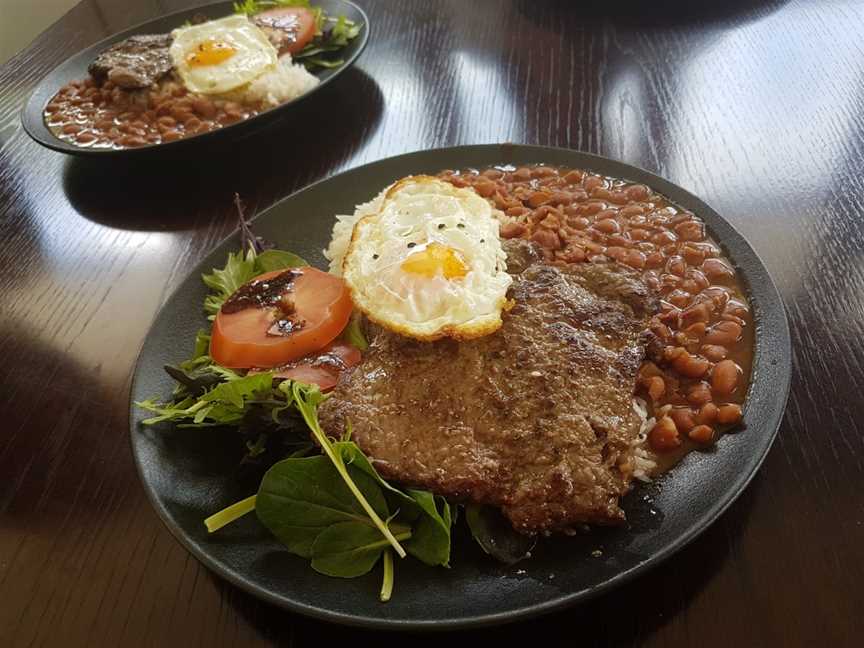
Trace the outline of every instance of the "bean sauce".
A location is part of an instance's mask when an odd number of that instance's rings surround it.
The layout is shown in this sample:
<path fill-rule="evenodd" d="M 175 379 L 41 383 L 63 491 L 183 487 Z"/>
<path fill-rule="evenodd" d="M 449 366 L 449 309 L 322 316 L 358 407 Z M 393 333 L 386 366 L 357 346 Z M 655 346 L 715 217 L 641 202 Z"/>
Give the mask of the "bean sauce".
<path fill-rule="evenodd" d="M 90 148 L 122 149 L 169 142 L 212 131 L 253 116 L 259 112 L 260 108 L 222 99 L 216 99 L 188 92 L 179 80 L 172 75 L 150 88 L 139 90 L 127 90 L 117 87 L 110 81 L 99 84 L 92 78 L 72 82 L 62 87 L 46 106 L 43 116 L 46 124 L 57 137 L 78 146 Z"/>
<path fill-rule="evenodd" d="M 522 167 L 503 166 L 481 170 L 443 171 L 438 176 L 459 187 L 471 187 L 506 215 L 501 227 L 501 237 L 530 239 L 539 244 L 549 264 L 616 262 L 640 273 L 645 284 L 660 296 L 660 310 L 650 321 L 646 358 L 639 372 L 637 395 L 644 398 L 656 423 L 648 436 L 649 446 L 656 452 L 660 470 L 671 465 L 691 449 L 712 444 L 720 434 L 739 425 L 751 370 L 753 347 L 752 317 L 746 294 L 735 269 L 718 244 L 710 238 L 701 219 L 644 185 L 580 170 L 539 165 Z"/>

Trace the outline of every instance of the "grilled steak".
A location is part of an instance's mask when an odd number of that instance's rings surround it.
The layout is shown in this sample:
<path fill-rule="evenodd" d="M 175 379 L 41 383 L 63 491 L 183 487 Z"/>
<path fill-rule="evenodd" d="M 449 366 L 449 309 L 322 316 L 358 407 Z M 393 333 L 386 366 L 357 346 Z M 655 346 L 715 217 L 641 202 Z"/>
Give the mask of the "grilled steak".
<path fill-rule="evenodd" d="M 617 499 L 628 490 L 633 468 L 633 443 L 641 423 L 631 407 L 636 378 L 644 353 L 644 332 L 657 301 L 635 275 L 615 266 L 584 264 L 563 268 L 542 264 L 529 244 L 521 242 L 508 250 L 508 269 L 515 276 L 510 295 L 516 304 L 505 316 L 502 328 L 495 334 L 471 341 L 417 342 L 373 326 L 369 332 L 371 346 L 362 363 L 340 383 L 318 412 L 325 430 L 338 437 L 350 420 L 354 439 L 387 479 L 425 488 L 446 496 L 500 507 L 518 531 L 566 530 L 584 522 L 608 524 L 625 520 Z"/>
<path fill-rule="evenodd" d="M 172 40 L 171 34 L 161 34 L 157 35 L 142 35 L 132 36 L 112 46 L 98 55 L 88 68 L 90 74 L 99 84 L 108 79 L 120 87 L 128 89 L 137 89 L 149 87 L 170 71 L 173 66 L 169 51 Z"/>

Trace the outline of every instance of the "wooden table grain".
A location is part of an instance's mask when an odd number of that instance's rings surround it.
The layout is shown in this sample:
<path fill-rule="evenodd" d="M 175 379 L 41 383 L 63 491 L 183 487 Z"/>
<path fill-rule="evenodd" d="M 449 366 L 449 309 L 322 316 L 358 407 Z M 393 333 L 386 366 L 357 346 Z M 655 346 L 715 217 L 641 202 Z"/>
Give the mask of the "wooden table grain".
<path fill-rule="evenodd" d="M 199 160 L 120 164 L 72 159 L 36 146 L 22 131 L 17 113 L 33 85 L 56 64 L 102 37 L 198 0 L 85 0 L 0 69 L 0 635 L 1 646 L 310 646 L 344 642 L 537 641 L 552 645 L 743 646 L 859 646 L 864 630 L 864 398 L 864 175 L 864 1 L 568 2 L 430 0 L 360 0 L 374 24 L 370 44 L 355 68 L 305 103 L 294 119 L 236 145 L 215 147 Z M 263 604 L 210 574 L 175 541 L 150 508 L 132 463 L 127 418 L 129 380 L 139 346 L 157 310 L 190 267 L 236 225 L 230 194 L 237 190 L 257 210 L 309 183 L 378 158 L 431 147 L 504 141 L 550 145 L 596 152 L 650 169 L 706 199 L 748 238 L 778 282 L 790 316 L 795 354 L 792 394 L 777 442 L 749 489 L 704 535 L 658 569 L 619 590 L 571 611 L 515 625 L 447 637 L 400 637 L 329 626 Z"/>

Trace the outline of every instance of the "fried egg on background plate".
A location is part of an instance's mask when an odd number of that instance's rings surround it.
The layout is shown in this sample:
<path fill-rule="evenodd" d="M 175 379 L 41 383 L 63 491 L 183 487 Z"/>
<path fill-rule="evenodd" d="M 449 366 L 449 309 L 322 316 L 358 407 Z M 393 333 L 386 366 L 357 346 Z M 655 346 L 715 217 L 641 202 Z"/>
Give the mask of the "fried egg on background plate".
<path fill-rule="evenodd" d="M 245 15 L 233 15 L 224 18 L 177 29 L 172 32 L 173 41 L 169 51 L 175 68 L 189 91 L 204 94 L 221 94 L 247 84 L 276 66 L 278 58 L 277 51 L 260 29 L 249 21 Z"/>
<path fill-rule="evenodd" d="M 499 237 L 499 223 L 490 204 L 471 189 L 461 188 L 428 176 L 414 176 L 398 181 L 379 198 L 357 209 L 362 216 L 354 223 L 350 241 L 341 264 L 342 274 L 350 289 L 355 306 L 376 323 L 403 335 L 425 341 L 448 337 L 467 340 L 495 332 L 502 325 L 501 314 L 508 304 L 506 293 L 513 279 L 506 271 L 506 256 Z M 344 221 L 336 226 L 329 256 L 334 260 L 340 256 L 338 228 Z"/>

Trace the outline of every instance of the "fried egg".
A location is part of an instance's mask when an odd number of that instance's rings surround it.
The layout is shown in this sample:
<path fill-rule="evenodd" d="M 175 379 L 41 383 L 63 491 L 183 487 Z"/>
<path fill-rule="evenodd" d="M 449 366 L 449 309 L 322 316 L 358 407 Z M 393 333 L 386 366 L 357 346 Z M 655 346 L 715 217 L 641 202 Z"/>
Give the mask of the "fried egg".
<path fill-rule="evenodd" d="M 233 15 L 224 18 L 177 29 L 172 32 L 173 41 L 169 51 L 175 68 L 189 91 L 204 94 L 222 94 L 249 83 L 264 73 L 275 68 L 278 58 L 277 51 L 260 29 L 249 21 L 245 15 Z"/>
<path fill-rule="evenodd" d="M 376 323 L 402 335 L 426 341 L 447 337 L 462 339 L 476 338 L 496 331 L 502 324 L 502 312 L 508 305 L 506 294 L 513 278 L 506 272 L 506 256 L 499 237 L 499 222 L 491 205 L 472 189 L 455 187 L 449 183 L 427 176 L 413 176 L 399 181 L 389 188 L 375 210 L 355 223 L 348 248 L 342 263 L 342 274 L 350 289 L 355 306 Z"/>

